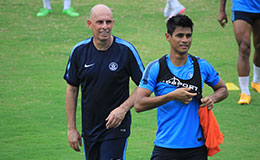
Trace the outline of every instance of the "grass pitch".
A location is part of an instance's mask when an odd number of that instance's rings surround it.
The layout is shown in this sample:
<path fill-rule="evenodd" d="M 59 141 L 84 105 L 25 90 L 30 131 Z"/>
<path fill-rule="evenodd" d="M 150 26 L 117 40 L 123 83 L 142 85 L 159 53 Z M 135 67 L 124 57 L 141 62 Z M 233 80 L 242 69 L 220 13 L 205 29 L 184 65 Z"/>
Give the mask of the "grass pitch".
<path fill-rule="evenodd" d="M 32 160 L 36 159 L 43 160 L 61 160 L 84 159 L 84 152 L 76 153 L 68 146 L 65 109 L 65 91 L 66 85 L 63 76 L 70 51 L 76 43 L 90 36 L 91 32 L 87 27 L 86 21 L 91 7 L 98 3 L 103 3 L 112 8 L 115 21 L 115 26 L 113 30 L 113 34 L 134 44 L 140 55 L 145 66 L 151 61 L 169 52 L 169 46 L 164 37 L 165 27 L 163 12 L 165 0 L 86 0 L 73 0 L 71 5 L 80 13 L 80 17 L 69 17 L 62 14 L 63 1 L 51 1 L 53 11 L 51 15 L 44 17 L 36 17 L 37 10 L 42 7 L 42 1 L 0 0 L 0 7 L 0 125 L 0 160 Z M 209 61 L 220 74 L 221 78 L 226 82 L 232 82 L 238 86 L 236 66 L 238 49 L 234 38 L 231 20 L 231 2 L 227 1 L 227 10 L 229 22 L 225 29 L 221 28 L 217 21 L 219 0 L 182 0 L 180 1 L 186 8 L 186 14 L 191 17 L 195 25 L 194 27 L 193 42 L 190 53 L 196 55 Z M 230 91 L 229 97 L 224 101 L 215 105 L 213 110 L 225 137 L 220 147 L 222 151 L 209 159 L 216 160 L 260 160 L 260 95 L 251 89 L 252 103 L 246 106 L 238 105 L 239 91 Z M 156 131 L 156 109 L 138 114 L 132 110 L 133 123 L 126 156 L 127 160 L 146 160 L 150 158 Z M 80 104 L 77 113 L 78 130 L 81 126 Z M 203 93 L 207 95 L 213 93 L 209 87 L 205 87 Z M 131 84 L 131 91 L 135 87 Z M 250 77 L 252 80 L 252 71 Z"/>

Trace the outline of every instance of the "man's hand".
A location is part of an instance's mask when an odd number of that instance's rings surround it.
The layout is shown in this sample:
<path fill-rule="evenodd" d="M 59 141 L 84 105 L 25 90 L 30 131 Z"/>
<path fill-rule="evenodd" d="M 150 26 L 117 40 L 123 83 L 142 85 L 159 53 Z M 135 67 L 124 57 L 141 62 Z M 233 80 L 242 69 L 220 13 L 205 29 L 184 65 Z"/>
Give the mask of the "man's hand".
<path fill-rule="evenodd" d="M 211 97 L 207 96 L 209 97 L 205 97 L 201 99 L 202 105 L 201 103 L 200 107 L 204 107 L 207 106 L 209 111 L 210 110 L 214 107 L 214 101 Z"/>
<path fill-rule="evenodd" d="M 116 108 L 111 112 L 110 113 L 108 117 L 106 118 L 107 124 L 106 122 L 106 127 L 107 129 L 111 128 L 115 128 L 119 126 L 123 120 L 127 111 L 125 111 L 122 107 L 118 107 Z"/>
<path fill-rule="evenodd" d="M 226 13 L 224 12 L 220 12 L 219 15 L 218 20 L 221 26 L 224 28 L 227 23 L 228 23 L 228 19 Z"/>
<path fill-rule="evenodd" d="M 68 142 L 69 144 L 75 151 L 80 152 L 79 145 L 82 146 L 81 136 L 80 136 L 79 132 L 75 129 L 70 129 L 72 130 L 68 130 Z"/>
<path fill-rule="evenodd" d="M 169 96 L 173 97 L 173 100 L 176 100 L 181 102 L 185 104 L 189 104 L 193 97 L 197 95 L 197 93 L 192 93 L 188 92 L 192 89 L 190 88 L 179 88 L 174 91 L 169 93 Z"/>

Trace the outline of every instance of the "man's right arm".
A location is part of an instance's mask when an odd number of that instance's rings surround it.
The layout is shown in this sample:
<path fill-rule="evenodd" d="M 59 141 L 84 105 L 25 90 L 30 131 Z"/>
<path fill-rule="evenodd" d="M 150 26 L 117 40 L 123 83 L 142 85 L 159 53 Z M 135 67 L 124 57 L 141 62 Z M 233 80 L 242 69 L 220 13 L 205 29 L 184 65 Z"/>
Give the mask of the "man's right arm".
<path fill-rule="evenodd" d="M 66 103 L 65 101 L 67 119 L 68 135 L 68 142 L 71 147 L 76 151 L 80 151 L 79 146 L 79 145 L 82 146 L 81 137 L 77 129 L 76 128 L 76 111 L 77 103 L 78 91 L 78 87 L 73 86 L 69 84 L 67 85 L 66 94 Z"/>
<path fill-rule="evenodd" d="M 152 109 L 162 105 L 170 101 L 176 100 L 186 104 L 190 103 L 193 97 L 197 95 L 196 93 L 190 93 L 190 88 L 179 88 L 167 94 L 159 96 L 154 97 L 150 97 L 150 96 L 152 93 L 153 92 L 147 89 L 138 87 L 137 94 L 134 107 L 136 112 L 140 112 Z"/>

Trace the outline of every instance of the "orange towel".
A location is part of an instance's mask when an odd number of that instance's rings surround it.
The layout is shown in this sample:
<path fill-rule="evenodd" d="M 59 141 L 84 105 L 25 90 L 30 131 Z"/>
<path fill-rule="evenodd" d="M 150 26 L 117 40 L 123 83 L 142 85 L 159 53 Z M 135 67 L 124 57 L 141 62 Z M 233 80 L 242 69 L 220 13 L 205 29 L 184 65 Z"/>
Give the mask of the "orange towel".
<path fill-rule="evenodd" d="M 207 148 L 208 152 L 208 156 L 212 156 L 220 151 L 219 145 L 223 142 L 223 138 L 224 136 L 220 131 L 217 121 L 212 111 L 207 109 L 207 107 L 200 107 L 199 110 L 200 124 L 202 127 L 205 140 L 205 145 Z"/>

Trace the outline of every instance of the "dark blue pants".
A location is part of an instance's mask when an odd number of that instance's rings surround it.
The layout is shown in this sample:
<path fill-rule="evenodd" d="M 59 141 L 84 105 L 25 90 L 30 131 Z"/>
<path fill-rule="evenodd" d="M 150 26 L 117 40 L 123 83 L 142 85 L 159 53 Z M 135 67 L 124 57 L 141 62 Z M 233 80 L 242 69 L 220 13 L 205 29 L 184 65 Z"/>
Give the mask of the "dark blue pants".
<path fill-rule="evenodd" d="M 253 25 L 256 20 L 260 19 L 260 13 L 253 13 L 243 12 L 237 11 L 233 11 L 232 21 L 234 22 L 236 20 L 243 20 L 252 25 Z"/>
<path fill-rule="evenodd" d="M 207 152 L 207 148 L 204 146 L 198 148 L 180 149 L 172 149 L 164 148 L 156 146 L 154 146 L 154 149 L 152 155 L 151 160 L 206 160 L 208 159 Z"/>
<path fill-rule="evenodd" d="M 88 160 L 125 160 L 125 154 L 127 146 L 127 138 L 114 139 L 102 141 L 103 142 L 95 142 L 87 141 L 84 137 L 83 139 L 84 143 L 85 159 Z"/>

